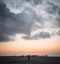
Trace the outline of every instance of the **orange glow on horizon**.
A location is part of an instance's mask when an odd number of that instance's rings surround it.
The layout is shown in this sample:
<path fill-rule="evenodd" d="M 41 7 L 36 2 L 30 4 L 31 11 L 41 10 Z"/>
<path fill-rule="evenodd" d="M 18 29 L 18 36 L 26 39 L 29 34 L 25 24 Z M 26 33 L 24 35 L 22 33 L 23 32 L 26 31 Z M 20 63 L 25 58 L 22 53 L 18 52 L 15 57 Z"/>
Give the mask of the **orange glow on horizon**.
<path fill-rule="evenodd" d="M 0 55 L 21 55 L 26 54 L 24 55 L 29 54 L 36 54 L 40 55 L 40 54 L 44 55 L 44 54 L 57 53 L 55 52 L 60 53 L 60 40 L 56 38 L 52 39 L 54 40 L 50 39 L 40 40 L 35 40 L 31 41 L 33 40 L 29 41 L 25 41 L 21 40 L 18 39 L 18 40 L 14 42 L 4 43 L 0 43 Z"/>

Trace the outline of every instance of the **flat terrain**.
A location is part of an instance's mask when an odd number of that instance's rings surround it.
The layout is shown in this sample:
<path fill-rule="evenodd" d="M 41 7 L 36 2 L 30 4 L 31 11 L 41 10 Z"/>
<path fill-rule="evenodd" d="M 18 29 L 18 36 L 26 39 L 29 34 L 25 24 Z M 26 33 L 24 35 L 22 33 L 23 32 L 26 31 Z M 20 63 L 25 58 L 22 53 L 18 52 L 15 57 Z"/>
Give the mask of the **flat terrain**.
<path fill-rule="evenodd" d="M 0 64 L 60 64 L 60 57 L 51 57 L 39 56 L 31 56 L 29 61 L 27 56 L 0 56 Z"/>

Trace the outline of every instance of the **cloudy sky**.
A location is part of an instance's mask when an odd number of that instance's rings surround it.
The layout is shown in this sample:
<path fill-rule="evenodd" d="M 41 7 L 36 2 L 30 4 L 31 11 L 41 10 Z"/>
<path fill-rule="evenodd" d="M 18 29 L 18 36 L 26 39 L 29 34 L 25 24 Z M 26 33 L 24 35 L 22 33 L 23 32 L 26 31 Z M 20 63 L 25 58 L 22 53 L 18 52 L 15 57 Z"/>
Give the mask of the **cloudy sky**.
<path fill-rule="evenodd" d="M 60 0 L 0 0 L 0 55 L 20 55 L 24 54 L 24 55 L 28 54 L 32 54 L 45 55 L 45 54 L 52 55 L 56 55 L 60 56 Z"/>

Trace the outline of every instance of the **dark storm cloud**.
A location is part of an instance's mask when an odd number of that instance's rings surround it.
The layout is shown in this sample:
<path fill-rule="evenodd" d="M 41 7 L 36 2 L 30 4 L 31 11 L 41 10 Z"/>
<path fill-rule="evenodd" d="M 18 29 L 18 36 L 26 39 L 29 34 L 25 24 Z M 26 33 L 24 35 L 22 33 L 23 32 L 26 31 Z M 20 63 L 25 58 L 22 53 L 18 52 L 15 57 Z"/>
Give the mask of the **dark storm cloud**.
<path fill-rule="evenodd" d="M 38 4 L 42 4 L 43 1 L 41 0 L 24 0 L 27 2 L 33 2 L 33 4 L 38 5 Z"/>
<path fill-rule="evenodd" d="M 42 0 L 34 0 L 34 3 L 35 5 L 42 4 Z"/>
<path fill-rule="evenodd" d="M 40 38 L 45 39 L 47 38 L 51 38 L 51 34 L 48 32 L 41 32 L 38 34 L 36 34 L 32 36 L 25 36 L 22 38 L 29 40 L 33 39 L 34 40 L 35 39 L 36 40 Z"/>
<path fill-rule="evenodd" d="M 60 16 L 57 16 L 56 20 L 57 22 L 57 27 L 60 28 Z"/>
<path fill-rule="evenodd" d="M 6 40 L 7 42 L 8 38 L 8 35 L 5 34 L 7 34 L 6 31 L 7 29 L 5 25 L 5 19 L 10 16 L 10 13 L 9 8 L 8 10 L 4 2 L 2 1 L 0 1 L 0 41 L 5 41 Z"/>
<path fill-rule="evenodd" d="M 60 6 L 60 0 L 51 0 L 52 2 Z"/>
<path fill-rule="evenodd" d="M 49 32 L 40 32 L 39 37 L 40 38 L 50 38 L 51 36 Z"/>
<path fill-rule="evenodd" d="M 1 33 L 0 38 L 0 42 L 1 42 L 5 41 L 3 42 L 9 41 L 13 41 L 13 39 L 9 38 L 7 34 L 3 34 L 3 36 Z"/>
<path fill-rule="evenodd" d="M 55 33 L 58 33 L 56 34 L 60 36 L 60 30 L 59 30 Z"/>
<path fill-rule="evenodd" d="M 52 14 L 56 14 L 60 15 L 60 6 L 59 6 L 52 2 L 48 1 L 47 2 L 47 8 L 46 9 L 47 13 Z"/>
<path fill-rule="evenodd" d="M 38 38 L 42 39 L 40 38 L 44 39 L 52 37 L 50 36 L 52 35 L 48 32 L 40 32 L 40 33 L 33 36 L 33 39 L 40 39 Z"/>
<path fill-rule="evenodd" d="M 38 18 L 35 13 L 34 10 L 30 9 L 32 8 L 27 8 L 21 13 L 17 14 L 10 12 L 10 11 L 7 7 L 5 3 L 2 1 L 0 1 L 0 41 L 7 41 L 11 40 L 11 37 L 9 36 L 15 36 L 18 32 L 20 34 L 21 33 L 26 35 L 29 36 L 31 32 L 34 20 L 38 20 Z"/>
<path fill-rule="evenodd" d="M 23 21 L 23 17 L 22 16 L 24 16 L 23 14 L 19 14 L 20 16 L 16 15 L 16 14 L 10 12 L 10 10 L 7 8 L 6 4 L 3 1 L 0 1 L 0 41 L 9 41 L 10 39 L 9 36 L 15 35 L 16 33 L 26 33 L 26 32 L 29 32 L 29 29 L 26 30 L 26 28 L 29 28 L 29 26 L 27 27 L 27 26 L 25 26 L 25 22 Z M 20 17 L 20 19 L 18 17 Z M 17 16 L 18 16 L 18 17 Z"/>
<path fill-rule="evenodd" d="M 47 6 L 46 6 L 45 10 L 50 15 L 51 14 L 51 15 L 54 15 L 52 17 L 54 17 L 53 19 L 54 19 L 52 22 L 53 22 L 52 24 L 54 24 L 53 26 L 54 26 L 54 28 L 59 28 L 60 29 L 60 5 L 57 3 L 60 2 L 59 0 L 55 0 L 55 1 L 54 0 L 53 1 L 46 1 L 46 4 Z M 54 16 L 55 16 L 55 17 Z M 49 19 L 50 20 L 50 19 Z M 55 26 L 54 25 L 55 25 Z"/>
<path fill-rule="evenodd" d="M 29 36 L 23 36 L 23 39 L 29 40 L 33 40 L 33 38 L 32 37 L 28 35 Z"/>
<path fill-rule="evenodd" d="M 9 16 L 10 11 L 9 10 L 6 6 L 4 2 L 2 1 L 0 1 L 0 17 L 4 17 L 4 18 Z"/>
<path fill-rule="evenodd" d="M 56 5 L 55 4 L 50 2 L 51 1 L 47 2 L 46 1 L 47 7 L 44 6 L 42 2 L 42 0 L 18 0 L 18 2 L 16 1 L 14 0 L 9 1 L 11 0 L 7 1 L 9 0 L 4 0 L 2 1 L 0 0 L 0 38 L 0 42 L 14 40 L 10 37 L 13 36 L 15 36 L 17 34 L 24 34 L 27 36 L 22 36 L 23 39 L 27 39 L 28 40 L 41 38 L 45 39 L 43 38 L 50 38 L 51 36 L 52 35 L 48 32 L 44 32 L 43 30 L 43 28 L 46 28 L 47 31 L 47 28 L 48 27 L 50 27 L 49 25 L 51 24 L 47 25 L 45 25 L 45 22 L 47 17 L 45 17 L 45 15 L 41 13 L 43 11 L 43 12 L 47 12 L 47 14 L 52 14 L 53 15 L 58 14 L 55 16 L 57 17 L 52 19 L 55 19 L 55 21 L 53 21 L 52 20 L 51 25 L 55 24 L 53 25 L 57 24 L 56 25 L 56 28 L 60 28 L 60 16 L 59 18 L 60 12 L 60 7 Z M 21 9 L 22 8 L 24 8 L 24 9 L 24 10 L 20 13 L 14 14 L 16 13 L 11 12 L 11 9 L 9 9 L 9 5 L 11 4 L 13 9 L 14 8 L 16 7 L 16 10 L 18 7 L 21 11 Z M 41 6 L 42 6 L 47 10 L 44 11 L 42 10 L 41 12 L 40 11 L 38 16 L 37 12 L 39 12 L 35 10 L 38 10 L 34 8 L 36 6 L 42 4 Z M 40 34 L 36 34 L 32 36 L 31 37 L 31 32 L 35 29 L 35 27 L 39 29 L 42 29 L 42 32 L 38 33 Z M 28 2 L 27 3 L 33 2 L 34 7 L 33 8 L 32 7 L 30 7 L 26 6 L 25 9 L 24 7 L 24 5 L 27 5 L 24 3 Z M 5 3 L 7 2 L 11 3 L 9 4 Z M 48 19 L 51 20 L 51 18 Z M 49 23 L 49 22 L 50 21 L 46 22 Z M 16 4 L 18 3 L 18 5 Z M 20 8 L 20 5 L 21 7 L 21 8 Z M 54 22 L 56 21 L 56 23 Z M 44 27 L 46 26 L 47 26 L 47 27 Z M 51 28 L 52 30 L 52 27 Z"/>

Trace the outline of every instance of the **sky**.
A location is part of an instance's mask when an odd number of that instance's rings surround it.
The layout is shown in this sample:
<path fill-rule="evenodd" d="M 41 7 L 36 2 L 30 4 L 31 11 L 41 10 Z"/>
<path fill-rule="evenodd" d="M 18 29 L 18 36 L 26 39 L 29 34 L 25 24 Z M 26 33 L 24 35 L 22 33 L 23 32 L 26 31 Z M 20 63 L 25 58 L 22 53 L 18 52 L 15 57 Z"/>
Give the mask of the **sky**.
<path fill-rule="evenodd" d="M 44 55 L 48 54 L 46 55 L 56 56 L 60 56 L 60 0 L 0 0 L 0 56 L 11 55 Z"/>

